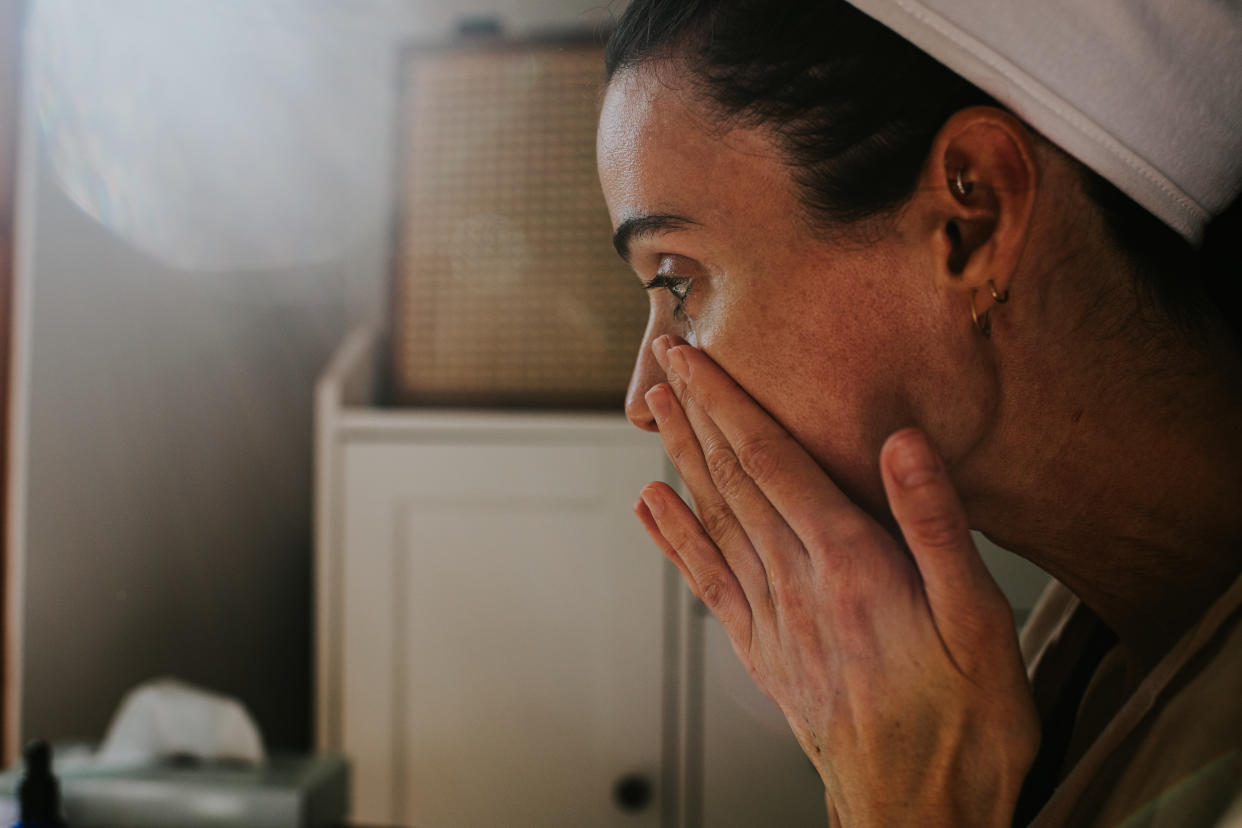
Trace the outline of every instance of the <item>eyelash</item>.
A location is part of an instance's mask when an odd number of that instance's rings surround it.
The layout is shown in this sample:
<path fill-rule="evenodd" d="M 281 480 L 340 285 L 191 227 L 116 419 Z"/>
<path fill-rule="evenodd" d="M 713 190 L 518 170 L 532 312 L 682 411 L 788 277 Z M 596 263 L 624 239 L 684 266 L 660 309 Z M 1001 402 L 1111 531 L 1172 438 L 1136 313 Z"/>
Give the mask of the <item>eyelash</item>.
<path fill-rule="evenodd" d="M 677 299 L 677 303 L 673 311 L 673 317 L 678 320 L 682 320 L 686 318 L 684 306 L 690 291 L 691 279 L 661 273 L 655 275 L 652 279 L 642 282 L 645 290 L 665 289 Z"/>

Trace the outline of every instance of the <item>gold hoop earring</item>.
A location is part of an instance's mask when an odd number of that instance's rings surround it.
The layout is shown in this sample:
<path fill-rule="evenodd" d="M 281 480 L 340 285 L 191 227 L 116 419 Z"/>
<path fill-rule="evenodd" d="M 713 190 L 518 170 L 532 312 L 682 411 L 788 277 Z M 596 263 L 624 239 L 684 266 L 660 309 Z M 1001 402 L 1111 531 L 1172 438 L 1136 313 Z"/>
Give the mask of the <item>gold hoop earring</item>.
<path fill-rule="evenodd" d="M 971 308 L 972 320 L 977 331 L 981 335 L 985 338 L 990 338 L 991 328 L 990 311 L 979 314 L 976 307 L 976 302 L 977 290 L 973 290 L 971 294 Z"/>
<path fill-rule="evenodd" d="M 995 286 L 993 280 L 989 279 L 988 284 L 989 290 L 994 301 L 998 304 L 1005 304 L 1009 299 L 1009 291 L 1006 290 L 998 294 Z"/>

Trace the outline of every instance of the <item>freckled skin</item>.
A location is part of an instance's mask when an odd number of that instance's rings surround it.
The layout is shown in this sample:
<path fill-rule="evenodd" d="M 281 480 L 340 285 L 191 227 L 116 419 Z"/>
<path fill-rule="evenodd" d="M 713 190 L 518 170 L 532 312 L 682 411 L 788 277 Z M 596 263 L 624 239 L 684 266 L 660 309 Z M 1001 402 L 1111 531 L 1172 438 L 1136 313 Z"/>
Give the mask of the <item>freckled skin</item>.
<path fill-rule="evenodd" d="M 626 71 L 609 86 L 597 138 L 601 180 L 614 226 L 631 217 L 654 213 L 682 215 L 699 223 L 694 227 L 634 242 L 631 263 L 640 278 L 649 278 L 661 267 L 692 279 L 683 322 L 672 317 L 676 300 L 666 291 L 652 291 L 650 317 L 627 398 L 627 413 L 639 427 L 653 428 L 642 394 L 663 377 L 649 352 L 651 341 L 671 332 L 704 349 L 809 450 L 842 488 L 876 515 L 885 511 L 876 459 L 884 439 L 902 426 L 917 425 L 927 431 L 950 464 L 980 438 L 995 393 L 971 342 L 969 308 L 959 293 L 941 290 L 918 247 L 907 242 L 900 218 L 876 244 L 851 243 L 804 220 L 790 172 L 767 130 L 739 129 L 722 134 L 671 66 Z"/>
<path fill-rule="evenodd" d="M 661 482 L 645 488 L 635 514 L 721 625 L 755 683 L 779 706 L 822 780 L 832 822 L 839 825 L 1009 825 L 1021 780 L 1038 743 L 1038 723 L 1003 597 L 986 574 L 970 539 L 964 513 L 939 462 L 921 498 L 894 496 L 892 433 L 904 424 L 938 425 L 936 440 L 951 445 L 971 442 L 987 392 L 986 372 L 953 372 L 974 354 L 952 298 L 904 235 L 920 227 L 916 211 L 873 245 L 845 244 L 804 222 L 788 169 L 763 130 L 713 131 L 692 100 L 655 73 L 641 71 L 614 81 L 604 103 L 599 142 L 601 177 L 615 227 L 645 216 L 681 216 L 676 226 L 633 239 L 629 260 L 641 280 L 673 276 L 690 284 L 652 294 L 651 315 L 626 406 L 638 426 L 654 430 L 653 411 L 659 414 L 659 433 L 696 506 L 696 515 Z M 939 562 L 947 559 L 975 566 L 974 575 L 942 577 Z M 854 504 L 898 526 L 909 542 L 906 548 Z M 940 527 L 931 557 L 922 531 L 910 527 Z M 948 654 L 950 648 L 975 660 L 964 672 Z M 674 333 L 702 349 L 667 348 Z M 780 423 L 758 411 L 733 380 Z M 812 456 L 785 440 L 784 427 Z"/>
<path fill-rule="evenodd" d="M 876 461 L 886 436 L 908 425 L 923 430 L 944 461 L 972 527 L 1036 563 L 1071 589 L 1115 631 L 1140 676 L 1240 571 L 1242 456 L 1242 359 L 1227 333 L 1193 344 L 1167 322 L 1147 319 L 1136 333 L 1132 263 L 1109 234 L 1074 162 L 1003 110 L 979 106 L 953 114 L 935 138 L 911 198 L 892 216 L 865 228 L 810 228 L 789 172 L 767 130 L 718 128 L 674 61 L 627 69 L 612 80 L 605 96 L 597 144 L 600 178 L 614 225 L 643 214 L 676 214 L 697 222 L 691 227 L 634 240 L 630 264 L 643 280 L 663 269 L 692 280 L 683 320 L 674 318 L 675 297 L 657 290 L 627 398 L 627 413 L 636 426 L 654 429 L 643 393 L 665 378 L 649 351 L 653 340 L 672 333 L 700 346 L 805 448 L 841 490 L 892 530 Z M 992 311 L 992 337 L 986 340 L 971 327 L 971 295 L 980 313 Z M 967 199 L 954 196 L 950 181 L 964 168 L 973 186 Z M 1010 301 L 993 309 L 988 286 L 993 281 Z"/>
<path fill-rule="evenodd" d="M 762 129 L 719 129 L 673 61 L 630 69 L 613 79 L 605 97 L 598 140 L 600 177 L 615 228 L 644 216 L 679 216 L 675 225 L 632 238 L 629 260 L 639 278 L 675 281 L 678 295 L 657 289 L 627 400 L 627 414 L 638 427 L 656 430 L 649 403 L 660 416 L 660 435 L 695 504 L 695 512 L 660 481 L 644 489 L 635 514 L 725 630 L 751 676 L 780 707 L 822 778 L 834 825 L 1008 825 L 1039 740 L 1039 723 L 1004 597 L 984 568 L 967 528 L 979 528 L 1058 577 L 1117 634 L 1129 690 L 1242 571 L 1242 515 L 1235 506 L 1242 475 L 1242 360 L 1228 335 L 1193 346 L 1168 326 L 1135 328 L 1132 263 L 1106 230 L 1075 163 L 1002 109 L 975 106 L 950 115 L 933 140 L 913 194 L 894 214 L 863 228 L 811 228 L 772 135 Z M 972 327 L 971 308 L 988 314 L 997 291 L 1011 299 L 993 315 L 990 340 Z M 915 477 L 897 475 L 909 439 L 941 463 L 904 465 Z M 949 183 L 965 169 L 973 186 L 964 194 Z"/>

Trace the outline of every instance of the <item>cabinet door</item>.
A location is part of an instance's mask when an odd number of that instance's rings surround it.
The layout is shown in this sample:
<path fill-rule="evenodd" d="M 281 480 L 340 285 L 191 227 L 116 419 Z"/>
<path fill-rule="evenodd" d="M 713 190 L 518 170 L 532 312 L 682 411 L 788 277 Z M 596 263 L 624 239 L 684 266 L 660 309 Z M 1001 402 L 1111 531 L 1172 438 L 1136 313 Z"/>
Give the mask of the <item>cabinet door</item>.
<path fill-rule="evenodd" d="M 648 542 L 629 508 L 643 484 L 665 473 L 659 442 L 527 444 L 471 442 L 412 444 L 349 444 L 344 451 L 342 746 L 354 764 L 354 819 L 358 822 L 443 827 L 659 826 L 661 809 L 655 801 L 639 813 L 623 813 L 613 801 L 614 784 L 629 773 L 644 776 L 660 796 L 665 630 L 663 599 L 669 567 Z"/>

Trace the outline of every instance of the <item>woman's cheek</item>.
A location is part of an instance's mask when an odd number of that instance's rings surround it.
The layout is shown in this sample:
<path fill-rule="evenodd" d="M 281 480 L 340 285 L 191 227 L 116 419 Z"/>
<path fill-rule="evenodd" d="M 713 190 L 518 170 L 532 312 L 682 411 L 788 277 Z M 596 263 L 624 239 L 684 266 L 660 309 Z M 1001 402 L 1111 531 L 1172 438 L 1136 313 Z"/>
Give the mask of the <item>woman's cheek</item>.
<path fill-rule="evenodd" d="M 739 357 L 754 351 L 762 339 L 749 337 L 750 321 L 745 314 L 739 316 L 735 311 L 737 306 L 718 294 L 701 291 L 697 302 L 687 320 L 687 342 L 704 351 L 728 371 L 727 365 Z"/>
<path fill-rule="evenodd" d="M 726 342 L 729 328 L 716 299 L 705 287 L 698 290 L 698 294 L 690 297 L 693 306 L 686 318 L 686 331 L 685 336 L 687 343 L 710 354 L 713 347 L 718 348 Z"/>

